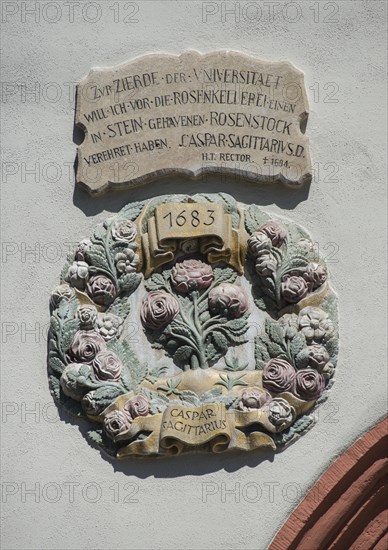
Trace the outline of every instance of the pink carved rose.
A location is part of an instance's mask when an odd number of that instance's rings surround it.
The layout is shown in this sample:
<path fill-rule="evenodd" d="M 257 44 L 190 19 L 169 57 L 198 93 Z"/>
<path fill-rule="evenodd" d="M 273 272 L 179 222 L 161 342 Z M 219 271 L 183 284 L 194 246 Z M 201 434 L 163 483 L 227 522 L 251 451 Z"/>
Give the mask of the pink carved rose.
<path fill-rule="evenodd" d="M 89 268 L 87 263 L 83 261 L 75 261 L 69 268 L 65 280 L 78 289 L 83 290 L 89 277 Z"/>
<path fill-rule="evenodd" d="M 291 364 L 284 360 L 279 358 L 273 358 L 268 362 L 263 371 L 262 379 L 263 383 L 263 387 L 274 393 L 280 393 L 289 391 L 293 388 L 295 377 L 295 371 Z"/>
<path fill-rule="evenodd" d="M 129 243 L 134 241 L 136 237 L 137 233 L 137 228 L 135 223 L 130 220 L 126 220 L 115 223 L 112 228 L 112 235 L 114 240 L 125 243 Z"/>
<path fill-rule="evenodd" d="M 306 271 L 303 275 L 309 287 L 314 290 L 323 284 L 327 279 L 327 272 L 324 266 L 318 263 L 314 262 L 307 265 Z"/>
<path fill-rule="evenodd" d="M 103 275 L 97 275 L 90 279 L 87 285 L 87 292 L 94 302 L 100 305 L 107 305 L 111 304 L 114 300 L 116 296 L 116 289 L 114 283 L 107 277 Z"/>
<path fill-rule="evenodd" d="M 74 289 L 66 283 L 65 283 L 56 287 L 53 292 L 50 299 L 50 305 L 51 309 L 57 308 L 62 300 L 70 301 L 74 299 L 76 296 Z"/>
<path fill-rule="evenodd" d="M 283 297 L 286 302 L 291 303 L 296 303 L 306 296 L 308 292 L 308 286 L 304 278 L 300 276 L 294 276 L 296 275 L 288 276 L 286 275 L 283 279 L 281 286 L 281 292 Z"/>
<path fill-rule="evenodd" d="M 128 401 L 124 404 L 124 410 L 128 412 L 133 419 L 139 416 L 147 416 L 149 413 L 149 403 L 147 399 L 142 395 L 137 395 Z"/>
<path fill-rule="evenodd" d="M 312 369 L 304 369 L 297 372 L 295 379 L 295 395 L 302 399 L 307 401 L 314 400 L 321 396 L 325 388 L 325 384 L 323 376 L 316 371 Z"/>
<path fill-rule="evenodd" d="M 163 291 L 152 291 L 147 294 L 142 303 L 141 308 L 140 315 L 142 323 L 144 326 L 152 330 L 161 330 L 166 326 L 176 317 L 179 312 L 179 305 L 175 297 Z"/>
<path fill-rule="evenodd" d="M 211 266 L 199 260 L 189 259 L 177 264 L 172 268 L 171 279 L 173 287 L 178 291 L 182 293 L 188 293 L 195 290 L 204 290 L 210 286 L 214 278 L 214 274 Z"/>
<path fill-rule="evenodd" d="M 129 429 L 132 421 L 131 417 L 126 413 L 122 411 L 114 410 L 107 414 L 104 419 L 104 428 L 105 432 L 110 439 L 114 439 L 121 434 Z"/>
<path fill-rule="evenodd" d="M 309 347 L 308 350 L 309 355 L 308 358 L 308 366 L 315 369 L 321 374 L 325 366 L 329 361 L 330 357 L 325 347 L 321 345 L 316 344 Z"/>
<path fill-rule="evenodd" d="M 261 232 L 256 231 L 249 237 L 248 241 L 248 246 L 249 250 L 253 257 L 256 257 L 260 255 L 266 255 L 270 252 L 272 245 L 270 238 L 265 234 Z"/>
<path fill-rule="evenodd" d="M 269 277 L 273 274 L 277 267 L 277 262 L 275 256 L 271 253 L 267 253 L 265 254 L 261 254 L 257 257 L 255 267 L 257 274 L 263 277 Z"/>
<path fill-rule="evenodd" d="M 75 255 L 75 260 L 80 261 L 86 262 L 87 256 L 87 254 L 92 244 L 90 240 L 88 239 L 84 239 L 78 243 Z"/>
<path fill-rule="evenodd" d="M 296 417 L 296 411 L 285 399 L 281 398 L 275 398 L 268 404 L 268 418 L 271 423 L 277 428 L 277 431 L 281 431 L 285 429 L 290 426 Z"/>
<path fill-rule="evenodd" d="M 259 227 L 257 231 L 265 234 L 271 241 L 273 246 L 278 247 L 285 242 L 286 238 L 286 233 L 285 229 L 276 222 L 271 220 Z"/>
<path fill-rule="evenodd" d="M 106 343 L 99 333 L 92 330 L 80 330 L 75 333 L 68 352 L 68 357 L 75 362 L 80 363 L 90 364 L 99 352 L 106 350 Z"/>
<path fill-rule="evenodd" d="M 220 314 L 221 315 L 233 318 L 237 318 L 247 311 L 248 307 L 248 300 L 243 290 L 239 286 L 229 283 L 221 283 L 220 285 L 212 289 L 209 294 L 209 309 L 212 315 Z"/>
<path fill-rule="evenodd" d="M 247 411 L 254 409 L 259 409 L 263 407 L 271 398 L 270 394 L 264 390 L 260 388 L 252 387 L 242 392 L 241 396 L 241 400 L 236 407 L 240 410 Z"/>
<path fill-rule="evenodd" d="M 96 378 L 101 381 L 117 381 L 120 379 L 122 367 L 122 364 L 120 360 L 114 352 L 108 350 L 106 351 L 102 351 L 97 354 L 92 363 L 93 368 Z"/>

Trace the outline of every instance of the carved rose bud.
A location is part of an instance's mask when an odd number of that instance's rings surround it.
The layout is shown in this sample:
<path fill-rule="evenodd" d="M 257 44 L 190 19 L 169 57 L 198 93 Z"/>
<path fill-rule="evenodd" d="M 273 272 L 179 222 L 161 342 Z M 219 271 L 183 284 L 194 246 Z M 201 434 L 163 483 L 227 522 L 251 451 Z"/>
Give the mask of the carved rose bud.
<path fill-rule="evenodd" d="M 147 294 L 142 303 L 141 308 L 140 315 L 142 323 L 144 326 L 152 330 L 160 330 L 166 326 L 176 317 L 179 312 L 179 304 L 175 297 L 163 291 L 152 291 Z"/>
<path fill-rule="evenodd" d="M 327 271 L 323 265 L 315 262 L 308 264 L 306 270 L 303 276 L 310 287 L 314 290 L 323 284 L 327 279 Z"/>
<path fill-rule="evenodd" d="M 324 337 L 327 338 L 334 332 L 334 327 L 327 315 L 322 309 L 309 306 L 302 309 L 299 314 L 299 324 L 301 331 L 305 336 L 308 343 L 319 343 Z"/>
<path fill-rule="evenodd" d="M 78 243 L 77 248 L 75 254 L 75 258 L 77 261 L 81 261 L 85 262 L 86 261 L 87 253 L 90 248 L 92 244 L 90 240 L 88 239 L 84 239 Z"/>
<path fill-rule="evenodd" d="M 249 237 L 248 241 L 248 248 L 252 256 L 256 257 L 259 255 L 267 255 L 271 249 L 272 245 L 271 240 L 266 234 L 262 232 L 256 231 Z"/>
<path fill-rule="evenodd" d="M 286 233 L 285 229 L 276 222 L 271 220 L 259 227 L 257 231 L 265 234 L 271 241 L 273 246 L 280 247 L 286 239 Z"/>
<path fill-rule="evenodd" d="M 136 237 L 137 233 L 137 229 L 136 225 L 133 221 L 127 220 L 117 222 L 113 225 L 112 230 L 112 235 L 115 240 L 121 242 L 129 243 L 134 241 Z"/>
<path fill-rule="evenodd" d="M 121 252 L 116 254 L 115 258 L 116 268 L 119 273 L 132 273 L 136 271 L 136 268 L 139 263 L 139 256 L 130 248 L 126 248 Z"/>
<path fill-rule="evenodd" d="M 275 398 L 268 404 L 268 418 L 271 423 L 277 428 L 277 431 L 281 431 L 285 429 L 291 425 L 294 420 L 296 416 L 295 410 L 285 399 L 281 398 Z"/>
<path fill-rule="evenodd" d="M 325 366 L 328 362 L 330 358 L 329 354 L 324 346 L 316 344 L 308 347 L 308 366 L 316 370 L 321 374 Z"/>
<path fill-rule="evenodd" d="M 71 363 L 65 367 L 60 379 L 60 384 L 63 391 L 66 395 L 77 401 L 81 401 L 84 395 L 87 391 L 86 382 L 91 379 L 92 371 L 90 365 Z"/>
<path fill-rule="evenodd" d="M 335 369 L 334 365 L 330 362 L 328 362 L 325 366 L 322 371 L 322 375 L 325 380 L 328 380 L 334 375 Z"/>
<path fill-rule="evenodd" d="M 241 396 L 241 400 L 237 406 L 238 410 L 247 411 L 254 409 L 260 409 L 271 399 L 271 395 L 263 389 L 256 387 L 252 387 L 242 392 Z"/>
<path fill-rule="evenodd" d="M 104 340 L 108 341 L 115 337 L 119 337 L 122 333 L 124 321 L 119 317 L 113 314 L 106 313 L 104 314 L 99 314 L 97 318 L 97 329 L 104 339 Z"/>
<path fill-rule="evenodd" d="M 116 296 L 116 289 L 114 283 L 107 277 L 103 275 L 97 275 L 92 277 L 87 284 L 87 292 L 88 294 L 94 302 L 100 305 L 107 305 L 111 304 L 114 300 Z"/>
<path fill-rule="evenodd" d="M 65 279 L 68 282 L 73 286 L 80 290 L 83 290 L 89 277 L 89 268 L 87 263 L 83 261 L 75 261 L 69 268 L 68 272 Z"/>
<path fill-rule="evenodd" d="M 279 358 L 273 358 L 265 366 L 262 377 L 263 387 L 272 392 L 276 393 L 280 393 L 292 390 L 295 378 L 295 371 L 291 364 L 284 360 Z"/>
<path fill-rule="evenodd" d="M 97 318 L 97 310 L 95 306 L 87 304 L 88 305 L 83 305 L 79 306 L 77 310 L 76 315 L 80 322 L 81 329 L 85 330 L 89 330 L 93 329 Z"/>
<path fill-rule="evenodd" d="M 273 254 L 269 253 L 270 254 L 262 254 L 257 257 L 255 267 L 257 274 L 263 277 L 267 277 L 271 276 L 276 269 L 277 265 L 277 262 Z"/>
<path fill-rule="evenodd" d="M 189 259 L 177 264 L 172 268 L 171 279 L 173 287 L 178 291 L 182 293 L 188 293 L 195 290 L 204 290 L 210 286 L 214 278 L 214 274 L 211 266 L 199 260 Z"/>
<path fill-rule="evenodd" d="M 308 292 L 308 286 L 304 278 L 300 276 L 285 276 L 281 284 L 281 292 L 284 300 L 289 303 L 296 303 L 306 296 Z"/>
<path fill-rule="evenodd" d="M 284 336 L 286 339 L 290 340 L 294 338 L 298 332 L 298 316 L 294 314 L 284 314 L 279 320 L 279 325 L 282 327 Z"/>
<path fill-rule="evenodd" d="M 248 300 L 243 290 L 239 286 L 229 283 L 222 283 L 211 290 L 209 294 L 209 309 L 212 315 L 216 315 L 219 314 L 227 317 L 238 318 L 246 312 L 248 308 Z"/>
<path fill-rule="evenodd" d="M 89 330 L 88 331 L 80 330 L 75 333 L 68 352 L 68 355 L 70 359 L 83 363 L 90 364 L 98 353 L 106 349 L 106 343 L 99 333 Z"/>
<path fill-rule="evenodd" d="M 315 251 L 318 255 L 318 252 L 313 242 L 307 239 L 301 239 L 297 242 L 297 246 L 301 252 L 305 254 L 309 254 Z"/>
<path fill-rule="evenodd" d="M 107 350 L 109 351 L 102 351 L 97 354 L 92 363 L 92 366 L 97 379 L 101 381 L 114 381 L 116 382 L 120 379 L 122 367 L 122 364 L 120 360 L 114 352 Z"/>
<path fill-rule="evenodd" d="M 149 413 L 149 401 L 142 395 L 136 395 L 124 404 L 124 410 L 128 412 L 130 416 L 134 419 L 139 416 L 147 416 Z"/>
<path fill-rule="evenodd" d="M 87 415 L 97 415 L 99 411 L 100 407 L 97 404 L 97 403 L 95 399 L 95 391 L 91 391 L 86 394 L 82 399 L 82 406 L 84 410 Z"/>
<path fill-rule="evenodd" d="M 186 254 L 192 254 L 198 251 L 199 249 L 199 239 L 194 238 L 190 239 L 186 239 L 180 242 L 180 250 Z"/>
<path fill-rule="evenodd" d="M 323 393 L 325 386 L 324 380 L 323 376 L 316 371 L 312 369 L 302 369 L 297 372 L 295 380 L 295 394 L 302 399 L 308 401 L 316 399 Z"/>
<path fill-rule="evenodd" d="M 130 427 L 132 420 L 129 415 L 122 411 L 115 410 L 110 412 L 105 416 L 104 421 L 104 428 L 105 432 L 110 439 L 114 439 L 122 433 L 127 431 Z"/>
<path fill-rule="evenodd" d="M 65 283 L 60 285 L 55 288 L 51 295 L 50 301 L 50 305 L 52 309 L 57 308 L 62 300 L 70 301 L 74 299 L 76 296 L 74 289 Z"/>

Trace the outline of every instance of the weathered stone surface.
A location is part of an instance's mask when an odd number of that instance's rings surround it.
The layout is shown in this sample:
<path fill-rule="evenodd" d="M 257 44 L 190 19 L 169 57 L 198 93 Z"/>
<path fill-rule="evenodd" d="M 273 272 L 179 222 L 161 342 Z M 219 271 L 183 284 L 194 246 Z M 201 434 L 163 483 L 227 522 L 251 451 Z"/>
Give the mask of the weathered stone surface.
<path fill-rule="evenodd" d="M 305 129 L 308 115 L 308 106 L 303 74 L 288 61 L 269 62 L 234 51 L 219 51 L 202 55 L 198 52 L 188 51 L 179 56 L 164 54 L 147 55 L 114 67 L 92 69 L 77 87 L 76 124 L 84 130 L 85 138 L 78 151 L 77 182 L 92 193 L 100 193 L 110 188 L 117 189 L 141 184 L 154 177 L 166 174 L 180 173 L 196 177 L 205 172 L 222 173 L 238 173 L 242 179 L 252 179 L 258 181 L 279 181 L 292 186 L 299 186 L 311 180 L 311 162 Z"/>

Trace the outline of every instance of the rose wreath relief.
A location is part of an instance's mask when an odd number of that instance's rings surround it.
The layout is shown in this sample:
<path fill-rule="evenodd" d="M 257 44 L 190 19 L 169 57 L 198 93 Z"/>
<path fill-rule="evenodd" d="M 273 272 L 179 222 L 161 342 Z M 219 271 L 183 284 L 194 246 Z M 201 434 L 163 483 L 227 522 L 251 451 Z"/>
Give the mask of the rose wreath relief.
<path fill-rule="evenodd" d="M 89 438 L 108 454 L 118 457 L 169 454 L 189 451 L 194 448 L 217 452 L 235 449 L 271 448 L 280 450 L 295 440 L 313 425 L 315 408 L 326 399 L 333 381 L 338 351 L 338 336 L 336 296 L 329 286 L 327 269 L 317 247 L 304 230 L 290 222 L 272 219 L 257 206 L 238 205 L 232 197 L 224 194 L 187 196 L 166 196 L 147 202 L 131 203 L 96 229 L 92 238 L 82 240 L 64 267 L 60 285 L 52 292 L 48 360 L 50 388 L 55 400 L 71 414 L 89 420 Z M 222 236 L 223 255 L 214 259 L 215 242 L 209 229 L 203 235 L 184 228 L 171 245 L 171 254 L 145 276 L 146 264 L 160 253 L 166 254 L 166 244 L 150 250 L 150 228 L 159 207 L 171 204 L 182 206 L 182 220 L 190 219 L 187 213 L 201 211 L 195 205 L 219 205 L 233 232 Z M 241 264 L 231 258 L 236 249 L 242 260 Z M 229 243 L 231 233 L 239 245 Z"/>

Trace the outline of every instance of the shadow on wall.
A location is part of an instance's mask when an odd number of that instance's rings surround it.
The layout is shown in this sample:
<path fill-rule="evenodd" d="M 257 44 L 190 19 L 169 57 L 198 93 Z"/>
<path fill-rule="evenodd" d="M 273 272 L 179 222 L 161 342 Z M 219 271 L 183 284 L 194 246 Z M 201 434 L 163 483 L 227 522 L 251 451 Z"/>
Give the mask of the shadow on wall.
<path fill-rule="evenodd" d="M 214 175 L 206 174 L 196 179 L 182 176 L 166 176 L 133 188 L 119 191 L 115 190 L 110 190 L 100 196 L 92 196 L 76 184 L 74 189 L 73 204 L 78 208 L 83 211 L 86 216 L 93 216 L 104 211 L 117 212 L 129 202 L 145 200 L 162 194 L 192 194 L 204 192 L 211 193 L 223 192 L 232 195 L 236 200 L 248 204 L 253 203 L 264 206 L 274 204 L 286 210 L 292 210 L 300 203 L 308 199 L 310 185 L 306 184 L 300 188 L 291 188 L 279 183 L 264 184 L 243 179 L 237 175 Z"/>
<path fill-rule="evenodd" d="M 172 457 L 128 458 L 124 460 L 114 459 L 96 447 L 88 440 L 87 433 L 91 426 L 85 421 L 78 420 L 78 427 L 86 443 L 96 452 L 100 453 L 102 458 L 112 464 L 114 472 L 119 472 L 142 479 L 149 477 L 162 478 L 176 478 L 189 475 L 194 476 L 200 476 L 222 470 L 229 472 L 235 472 L 244 467 L 254 468 L 266 461 L 273 462 L 276 458 L 276 454 L 272 450 L 256 452 L 234 452 L 218 454 L 199 451 Z M 75 419 L 69 418 L 69 414 L 60 413 L 61 420 L 75 425 Z"/>

